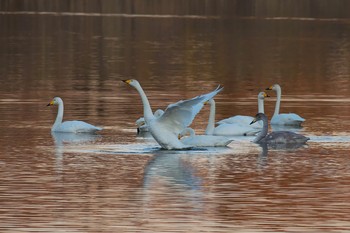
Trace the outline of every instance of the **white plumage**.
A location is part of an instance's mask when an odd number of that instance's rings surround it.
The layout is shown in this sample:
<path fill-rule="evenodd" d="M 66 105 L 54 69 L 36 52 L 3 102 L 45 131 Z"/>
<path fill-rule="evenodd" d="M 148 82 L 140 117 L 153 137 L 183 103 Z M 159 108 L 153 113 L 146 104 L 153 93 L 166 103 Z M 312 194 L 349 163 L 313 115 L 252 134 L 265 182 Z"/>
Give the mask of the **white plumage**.
<path fill-rule="evenodd" d="M 151 134 L 161 147 L 165 149 L 184 149 L 192 147 L 182 143 L 178 138 L 179 133 L 190 125 L 195 117 L 201 109 L 206 101 L 214 97 L 223 88 L 218 88 L 212 92 L 186 100 L 182 100 L 176 103 L 169 105 L 164 112 L 164 114 L 158 118 L 154 116 L 150 105 L 147 97 L 138 81 L 133 79 L 123 80 L 126 83 L 132 86 L 139 92 L 143 105 L 144 118 L 147 125 Z"/>
<path fill-rule="evenodd" d="M 103 129 L 82 121 L 68 121 L 62 122 L 63 120 L 64 106 L 63 101 L 60 97 L 56 97 L 46 106 L 58 105 L 58 111 L 55 122 L 54 123 L 51 129 L 51 131 L 56 132 L 77 133 L 93 133 L 97 131 L 102 130 Z"/>
<path fill-rule="evenodd" d="M 272 118 L 271 119 L 270 123 L 276 125 L 281 125 L 300 126 L 305 120 L 305 119 L 294 113 L 282 113 L 284 114 L 279 113 L 280 109 L 281 95 L 281 89 L 280 85 L 276 84 L 273 85 L 268 88 L 265 89 L 268 90 L 274 90 L 276 93 L 277 97 L 274 114 Z"/>

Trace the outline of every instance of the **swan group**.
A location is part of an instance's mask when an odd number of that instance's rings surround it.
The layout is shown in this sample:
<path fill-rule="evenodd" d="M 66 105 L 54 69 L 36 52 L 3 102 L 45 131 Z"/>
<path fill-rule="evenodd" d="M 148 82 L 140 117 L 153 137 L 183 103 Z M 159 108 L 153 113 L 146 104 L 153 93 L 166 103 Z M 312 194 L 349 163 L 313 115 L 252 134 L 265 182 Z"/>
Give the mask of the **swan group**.
<path fill-rule="evenodd" d="M 145 121 L 148 126 L 149 131 L 153 137 L 163 149 L 187 149 L 193 147 L 183 143 L 178 139 L 178 135 L 186 128 L 190 125 L 203 106 L 205 102 L 211 99 L 218 93 L 223 89 L 219 87 L 210 93 L 198 96 L 191 99 L 178 101 L 177 103 L 171 104 L 166 108 L 163 114 L 159 117 L 154 116 L 148 99 L 145 93 L 140 84 L 137 80 L 133 79 L 123 80 L 123 81 L 136 89 L 140 95 L 143 106 L 143 113 Z"/>
<path fill-rule="evenodd" d="M 136 121 L 138 132 L 149 132 L 155 140 L 162 148 L 167 150 L 180 149 L 189 149 L 195 147 L 209 147 L 226 146 L 234 140 L 228 136 L 240 136 L 255 135 L 254 143 L 277 144 L 304 143 L 310 139 L 302 135 L 287 131 L 275 131 L 268 134 L 268 120 L 264 110 L 264 99 L 270 95 L 263 91 L 258 93 L 258 114 L 254 117 L 242 115 L 236 115 L 219 121 L 215 123 L 215 118 L 216 106 L 214 98 L 223 88 L 219 86 L 214 90 L 208 93 L 197 96 L 190 99 L 182 100 L 167 106 L 165 110 L 159 109 L 153 113 L 149 100 L 143 89 L 138 81 L 134 79 L 121 80 L 136 89 L 141 99 L 143 107 L 143 116 Z M 63 101 L 60 97 L 54 97 L 47 106 L 58 105 L 58 110 L 56 119 L 51 129 L 52 132 L 77 133 L 94 133 L 103 129 L 82 121 L 63 121 L 64 106 Z M 277 83 L 265 89 L 276 91 L 277 97 L 274 113 L 270 124 L 300 126 L 305 120 L 295 113 L 283 114 L 279 113 L 281 97 L 281 88 Z M 199 113 L 205 104 L 210 104 L 210 110 L 208 122 L 204 135 L 196 135 L 195 131 L 189 127 L 198 113 Z"/>

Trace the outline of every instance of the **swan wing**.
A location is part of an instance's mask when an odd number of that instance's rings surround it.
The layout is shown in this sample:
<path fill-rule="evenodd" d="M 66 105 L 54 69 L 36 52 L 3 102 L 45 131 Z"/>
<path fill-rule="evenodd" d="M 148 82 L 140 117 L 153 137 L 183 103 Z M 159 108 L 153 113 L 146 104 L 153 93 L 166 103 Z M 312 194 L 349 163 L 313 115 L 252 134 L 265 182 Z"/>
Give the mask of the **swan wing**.
<path fill-rule="evenodd" d="M 65 121 L 60 125 L 56 131 L 60 132 L 64 132 L 81 133 L 86 133 L 98 131 L 103 129 L 82 121 Z"/>
<path fill-rule="evenodd" d="M 176 103 L 169 105 L 166 109 L 163 115 L 156 119 L 159 123 L 169 126 L 167 127 L 173 129 L 171 130 L 177 134 L 190 125 L 203 106 L 205 102 L 212 98 L 219 92 L 224 88 L 218 86 L 215 90 L 207 94 L 202 95 L 186 100 L 182 100 Z"/>
<path fill-rule="evenodd" d="M 252 121 L 254 118 L 250 116 L 237 115 L 235 116 L 221 120 L 217 122 L 218 125 L 227 123 L 228 124 L 237 123 L 249 125 Z"/>

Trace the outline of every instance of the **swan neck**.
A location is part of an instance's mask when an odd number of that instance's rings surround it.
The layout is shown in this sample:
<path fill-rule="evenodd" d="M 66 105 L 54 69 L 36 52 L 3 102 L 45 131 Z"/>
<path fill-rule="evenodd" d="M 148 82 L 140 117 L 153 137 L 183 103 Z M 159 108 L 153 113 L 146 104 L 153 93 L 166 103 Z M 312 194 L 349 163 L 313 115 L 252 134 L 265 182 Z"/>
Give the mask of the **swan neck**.
<path fill-rule="evenodd" d="M 264 113 L 264 99 L 262 98 L 258 98 L 258 113 Z"/>
<path fill-rule="evenodd" d="M 277 88 L 276 91 L 277 98 L 275 108 L 274 115 L 278 115 L 279 113 L 280 108 L 281 94 L 281 89 L 279 88 Z"/>
<path fill-rule="evenodd" d="M 149 101 L 145 93 L 140 85 L 136 85 L 135 87 L 136 89 L 139 93 L 140 94 L 143 105 L 144 117 L 147 124 L 149 124 L 149 123 L 154 117 Z"/>
<path fill-rule="evenodd" d="M 264 137 L 265 138 L 268 132 L 268 120 L 266 116 L 265 116 L 261 119 L 263 123 L 263 125 L 262 130 L 260 132 L 256 137 L 254 140 L 255 143 L 256 141 L 256 143 L 261 141 Z"/>
<path fill-rule="evenodd" d="M 54 129 L 60 125 L 62 123 L 63 119 L 64 109 L 64 105 L 62 101 L 58 103 L 58 110 L 55 122 L 54 123 L 52 129 Z"/>
<path fill-rule="evenodd" d="M 205 133 L 207 135 L 212 135 L 214 133 L 215 125 L 215 113 L 216 109 L 215 102 L 214 100 L 211 100 L 210 107 L 210 111 L 209 116 L 208 123 Z"/>

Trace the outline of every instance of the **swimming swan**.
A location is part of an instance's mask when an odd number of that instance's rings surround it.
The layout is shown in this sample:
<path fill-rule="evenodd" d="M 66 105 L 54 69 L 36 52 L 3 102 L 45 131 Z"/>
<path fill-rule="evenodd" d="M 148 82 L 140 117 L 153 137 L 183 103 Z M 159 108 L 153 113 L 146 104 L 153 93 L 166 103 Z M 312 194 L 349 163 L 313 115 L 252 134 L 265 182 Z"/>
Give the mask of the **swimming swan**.
<path fill-rule="evenodd" d="M 183 144 L 189 145 L 193 147 L 224 147 L 226 146 L 233 141 L 223 136 L 203 135 L 196 135 L 194 130 L 191 128 L 186 128 L 180 133 L 178 137 Z M 189 136 L 185 135 L 189 134 Z"/>
<path fill-rule="evenodd" d="M 229 124 L 227 123 L 223 123 L 215 127 L 215 101 L 212 99 L 206 102 L 210 104 L 210 110 L 208 124 L 205 133 L 206 135 L 210 135 L 231 136 L 241 136 L 254 135 L 259 132 L 260 132 L 261 129 L 252 126 L 248 124 L 244 125 L 239 123 L 233 123 Z"/>
<path fill-rule="evenodd" d="M 261 120 L 263 123 L 263 127 L 262 131 L 258 134 L 254 140 L 255 143 L 277 144 L 299 144 L 306 143 L 310 138 L 304 136 L 293 132 L 287 131 L 275 131 L 268 134 L 268 120 L 267 116 L 263 113 L 257 113 L 255 117 L 251 124 Z"/>
<path fill-rule="evenodd" d="M 85 122 L 81 121 L 68 121 L 62 122 L 63 118 L 64 108 L 63 100 L 59 97 L 54 97 L 54 99 L 46 106 L 58 105 L 58 111 L 56 119 L 51 129 L 52 132 L 56 132 L 77 133 L 93 133 L 97 131 L 102 130 L 102 128 L 94 126 Z"/>
<path fill-rule="evenodd" d="M 250 123 L 253 119 L 254 118 L 250 116 L 236 115 L 237 116 L 230 117 L 217 122 L 218 125 L 226 123 L 230 124 L 235 123 L 239 123 L 245 125 L 249 125 Z M 265 97 L 269 97 L 269 95 L 264 92 L 260 92 L 258 95 L 258 112 L 264 113 L 264 101 Z M 257 128 L 262 128 L 262 123 L 259 122 L 256 126 L 253 127 Z"/>
<path fill-rule="evenodd" d="M 277 97 L 274 114 L 272 118 L 271 119 L 271 124 L 279 125 L 283 125 L 300 126 L 305 120 L 305 119 L 294 113 L 288 113 L 280 114 L 279 112 L 280 108 L 281 96 L 281 87 L 277 84 L 273 84 L 275 85 L 268 87 L 270 88 L 266 88 L 266 90 L 273 90 L 276 92 L 277 96 Z"/>
<path fill-rule="evenodd" d="M 204 95 L 198 96 L 188 100 L 182 100 L 176 103 L 169 105 L 164 112 L 164 114 L 158 118 L 153 115 L 151 107 L 148 99 L 141 86 L 138 81 L 133 79 L 123 80 L 122 81 L 132 86 L 139 92 L 143 105 L 143 109 L 145 121 L 149 128 L 150 133 L 162 148 L 167 149 L 184 149 L 192 147 L 181 142 L 178 138 L 178 134 L 192 123 L 193 120 L 203 106 L 204 102 L 212 98 L 219 92 L 223 89 L 218 87 L 218 88 L 212 92 Z"/>

